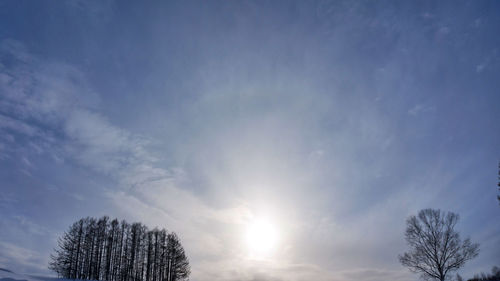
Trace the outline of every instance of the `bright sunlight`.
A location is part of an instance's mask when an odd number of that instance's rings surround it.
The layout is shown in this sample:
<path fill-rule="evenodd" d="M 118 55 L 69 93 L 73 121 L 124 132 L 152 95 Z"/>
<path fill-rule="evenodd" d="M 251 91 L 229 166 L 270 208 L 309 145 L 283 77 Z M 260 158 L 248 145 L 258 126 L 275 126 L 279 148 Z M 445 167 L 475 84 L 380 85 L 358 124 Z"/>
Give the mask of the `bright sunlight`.
<path fill-rule="evenodd" d="M 254 258 L 262 258 L 270 256 L 275 248 L 278 241 L 278 233 L 276 227 L 270 222 L 266 220 L 255 220 L 248 225 L 246 238 L 247 244 L 249 251 L 250 256 Z"/>

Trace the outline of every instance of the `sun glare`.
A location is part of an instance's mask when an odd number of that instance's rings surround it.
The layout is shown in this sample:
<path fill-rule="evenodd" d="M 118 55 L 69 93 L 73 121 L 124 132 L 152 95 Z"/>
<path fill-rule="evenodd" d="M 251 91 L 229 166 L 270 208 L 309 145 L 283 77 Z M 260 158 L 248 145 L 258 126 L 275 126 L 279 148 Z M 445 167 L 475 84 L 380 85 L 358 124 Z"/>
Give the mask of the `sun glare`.
<path fill-rule="evenodd" d="M 269 256 L 275 248 L 278 240 L 278 233 L 274 225 L 268 221 L 264 220 L 256 220 L 248 225 L 247 234 L 246 240 L 250 255 L 255 258 L 261 258 Z"/>

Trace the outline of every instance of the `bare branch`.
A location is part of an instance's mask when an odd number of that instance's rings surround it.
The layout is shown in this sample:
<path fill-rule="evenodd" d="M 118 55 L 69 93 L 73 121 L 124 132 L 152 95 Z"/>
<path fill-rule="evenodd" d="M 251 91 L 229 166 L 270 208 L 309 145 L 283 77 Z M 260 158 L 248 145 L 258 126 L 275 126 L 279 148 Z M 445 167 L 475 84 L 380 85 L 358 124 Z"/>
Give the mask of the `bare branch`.
<path fill-rule="evenodd" d="M 462 241 L 458 232 L 454 229 L 459 219 L 457 214 L 450 212 L 445 213 L 439 210 L 425 209 L 420 211 L 417 216 L 410 216 L 406 221 L 407 226 L 405 234 L 405 238 L 411 250 L 399 256 L 400 263 L 409 268 L 411 272 L 421 273 L 423 278 L 444 281 L 449 272 L 456 271 L 461 267 L 469 260 L 477 256 L 479 251 L 479 244 L 475 243 L 471 243 L 469 238 Z"/>

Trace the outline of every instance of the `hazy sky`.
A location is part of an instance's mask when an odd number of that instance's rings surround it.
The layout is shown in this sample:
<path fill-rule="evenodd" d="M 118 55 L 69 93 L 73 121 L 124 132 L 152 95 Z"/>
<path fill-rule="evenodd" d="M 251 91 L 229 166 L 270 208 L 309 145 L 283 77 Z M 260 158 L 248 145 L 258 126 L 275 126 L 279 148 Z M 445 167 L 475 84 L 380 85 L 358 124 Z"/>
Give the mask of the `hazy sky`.
<path fill-rule="evenodd" d="M 496 188 L 500 147 L 500 1 L 251 1 L 12 1 L 0 1 L 0 267 L 23 273 L 50 274 L 46 264 L 59 236 L 80 217 L 106 215 L 177 231 L 190 259 L 193 281 L 248 281 L 252 280 L 293 281 L 415 280 L 419 278 L 400 265 L 396 257 L 407 249 L 404 239 L 405 218 L 423 208 L 435 208 L 460 213 L 459 232 L 482 245 L 480 255 L 460 271 L 465 278 L 500 265 L 500 210 Z M 263 259 L 250 259 L 244 239 L 247 225 L 258 218 L 270 221 L 280 236 L 272 254 Z"/>

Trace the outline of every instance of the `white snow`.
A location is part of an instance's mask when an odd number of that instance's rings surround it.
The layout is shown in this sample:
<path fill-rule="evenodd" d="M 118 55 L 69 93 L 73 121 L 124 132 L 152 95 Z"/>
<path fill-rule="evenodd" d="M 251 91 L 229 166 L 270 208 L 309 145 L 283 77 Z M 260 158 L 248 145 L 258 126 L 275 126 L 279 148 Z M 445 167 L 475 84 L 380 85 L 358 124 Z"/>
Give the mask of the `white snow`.
<path fill-rule="evenodd" d="M 0 281 L 71 281 L 68 279 L 57 278 L 51 277 L 43 277 L 27 275 L 15 273 L 9 270 L 2 268 L 0 268 Z"/>

